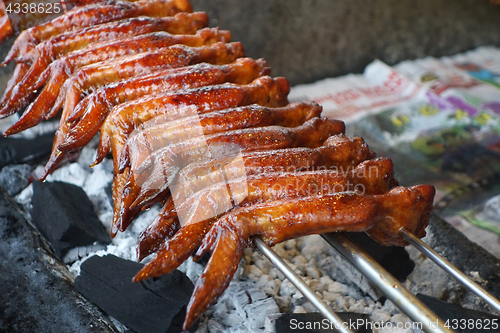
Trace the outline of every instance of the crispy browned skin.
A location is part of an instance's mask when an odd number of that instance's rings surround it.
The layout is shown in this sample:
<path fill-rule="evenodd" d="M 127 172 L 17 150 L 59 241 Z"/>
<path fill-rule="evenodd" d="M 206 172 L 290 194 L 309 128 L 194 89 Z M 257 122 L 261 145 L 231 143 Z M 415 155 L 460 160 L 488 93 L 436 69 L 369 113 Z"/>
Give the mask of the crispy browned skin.
<path fill-rule="evenodd" d="M 28 107 L 19 121 L 6 131 L 6 135 L 11 135 L 36 125 L 44 119 L 49 119 L 51 116 L 50 112 L 54 105 L 63 85 L 76 69 L 94 63 L 126 55 L 132 55 L 176 44 L 181 44 L 194 47 L 213 44 L 222 41 L 229 41 L 229 33 L 215 29 L 202 29 L 195 35 L 172 35 L 166 32 L 157 32 L 138 36 L 130 39 L 100 44 L 94 47 L 82 50 L 84 52 L 75 52 L 66 57 L 56 60 L 44 73 L 49 73 L 51 78 L 34 102 Z M 107 94 L 101 91 L 88 98 L 77 105 L 82 112 L 89 103 L 101 103 L 111 107 L 114 103 L 118 104 L 133 96 L 131 84 L 125 85 L 122 79 L 115 84 L 105 86 Z M 144 86 L 142 90 L 136 87 L 134 91 L 140 90 L 145 94 L 153 92 L 152 87 L 157 87 L 154 83 L 150 84 L 149 92 L 146 86 L 148 82 L 144 80 Z M 160 76 L 162 72 L 168 73 L 169 69 L 153 73 L 149 77 Z M 73 121 L 70 116 L 69 122 Z M 33 87 L 37 89 L 41 87 Z"/>
<path fill-rule="evenodd" d="M 162 31 L 166 31 L 177 34 L 194 34 L 197 29 L 208 26 L 208 18 L 205 12 L 199 12 L 195 13 L 179 13 L 174 16 L 161 17 L 154 17 L 144 16 L 128 18 L 103 24 L 92 26 L 77 30 L 63 33 L 39 44 L 27 54 L 18 60 L 20 62 L 35 62 L 40 56 L 44 56 L 54 60 L 65 54 L 82 49 L 92 44 L 135 36 L 147 33 Z"/>
<path fill-rule="evenodd" d="M 161 115 L 158 119 L 162 122 L 178 119 L 197 113 L 199 114 L 241 106 L 256 104 L 272 107 L 284 106 L 288 104 L 287 97 L 289 90 L 289 82 L 284 78 L 271 78 L 267 76 L 262 76 L 249 84 L 241 85 L 228 83 L 174 92 L 168 92 L 160 94 L 147 96 L 114 107 L 102 125 L 100 132 L 100 140 L 95 163 L 99 163 L 106 155 L 111 148 L 116 159 L 120 156 L 127 139 L 134 129 L 148 122 L 149 126 L 155 126 L 154 119 Z M 93 130 L 82 124 L 78 131 L 83 133 Z"/>
<path fill-rule="evenodd" d="M 416 198 L 408 192 L 413 188 L 408 189 L 403 187 L 398 187 L 388 193 L 388 199 L 380 202 L 380 206 L 384 209 L 393 211 L 394 220 L 387 219 L 382 223 L 378 223 L 367 231 L 368 235 L 381 244 L 388 246 L 394 245 L 399 246 L 408 246 L 409 244 L 404 238 L 399 235 L 403 228 L 419 238 L 423 237 L 427 234 L 425 230 L 430 220 L 429 216 L 433 206 L 432 204 L 435 193 L 435 187 L 428 185 L 413 186 L 420 191 L 421 197 Z M 404 223 L 400 223 L 407 214 L 410 217 Z M 416 217 L 421 216 L 421 218 Z"/>
<path fill-rule="evenodd" d="M 241 171 L 241 163 L 234 163 L 234 157 L 218 159 L 213 159 L 207 162 L 193 163 L 182 169 L 177 177 L 175 191 L 178 197 L 177 202 L 181 202 L 198 191 L 220 180 L 220 175 L 214 171 L 223 168 L 227 179 L 239 177 L 244 174 L 248 176 L 266 173 L 281 172 L 295 172 L 309 170 L 336 170 L 342 173 L 348 172 L 355 166 L 368 159 L 374 158 L 374 154 L 368 147 L 362 138 L 349 138 L 341 134 L 329 137 L 323 146 L 316 148 L 308 148 L 304 147 L 243 153 L 241 157 L 243 161 L 245 170 Z M 139 236 L 138 249 L 138 257 L 141 259 L 157 249 L 165 240 L 173 236 L 179 225 L 176 215 L 172 213 L 174 209 L 174 200 L 170 196 L 157 217 Z M 135 209 L 136 205 L 132 204 L 131 209 Z"/>
<path fill-rule="evenodd" d="M 83 95 L 91 92 L 98 88 L 110 83 L 136 76 L 154 73 L 160 70 L 182 67 L 204 62 L 215 64 L 227 64 L 244 55 L 243 47 L 241 43 L 226 43 L 220 42 L 209 46 L 195 47 L 191 47 L 183 45 L 173 45 L 153 51 L 119 58 L 97 63 L 83 67 L 71 76 L 65 83 L 52 110 L 48 115 L 49 118 L 58 112 L 60 107 L 64 105 L 64 111 L 74 120 L 73 114 L 75 107 L 80 101 Z M 65 110 L 69 108 L 69 112 Z"/>
<path fill-rule="evenodd" d="M 110 3 L 110 1 L 86 1 L 86 3 L 73 0 L 63 1 L 59 4 L 52 3 L 51 6 L 47 4 L 47 8 L 41 11 L 37 10 L 28 10 L 20 11 L 17 15 L 15 12 L 15 7 L 10 7 L 11 11 L 9 14 L 11 28 L 14 34 L 18 34 L 22 31 L 49 21 L 56 18 L 69 10 L 76 10 L 75 6 L 81 6 L 99 2 L 102 3 Z M 25 7 L 24 3 L 29 5 L 34 4 L 38 5 L 40 2 L 37 0 L 23 0 L 21 5 Z M 4 2 L 7 7 L 10 2 L 13 6 L 17 1 L 4 0 Z"/>
<path fill-rule="evenodd" d="M 164 140 L 165 147 L 172 147 L 172 151 L 190 142 L 194 146 L 186 158 L 193 159 L 197 156 L 201 158 L 208 153 L 203 142 L 201 147 L 195 147 L 200 139 L 208 144 L 212 144 L 210 151 L 212 157 L 220 153 L 213 149 L 215 143 L 220 144 L 228 143 L 233 146 L 237 145 L 241 151 L 247 151 L 259 149 L 265 149 L 269 146 L 269 142 L 262 139 L 262 135 L 266 129 L 261 127 L 253 130 L 248 129 L 276 122 L 281 126 L 290 126 L 295 127 L 318 115 L 321 109 L 316 103 L 301 103 L 271 111 L 270 109 L 258 106 L 243 107 L 223 112 L 213 112 L 186 119 L 193 120 L 203 138 L 191 136 L 183 136 L 177 131 L 168 130 L 171 140 L 168 146 Z M 129 178 L 124 188 L 124 194 L 121 200 L 120 216 L 116 216 L 117 226 L 123 231 L 144 207 L 149 207 L 162 199 L 167 191 L 167 178 L 171 177 L 170 171 L 175 172 L 179 169 L 177 165 L 172 166 L 164 165 L 156 169 L 151 175 L 146 173 L 140 175 L 130 174 L 127 167 Z M 285 147 L 298 143 L 283 139 L 274 132 L 274 138 L 278 143 L 274 143 Z M 171 125 L 179 125 L 179 129 L 186 128 L 186 122 L 182 118 Z M 314 124 L 328 132 L 333 130 L 328 126 L 321 126 L 319 121 Z M 336 123 L 332 126 L 338 131 L 343 129 L 341 124 Z M 143 137 L 143 132 L 148 132 L 153 127 L 141 132 L 136 136 Z M 148 190 L 144 192 L 141 185 L 147 186 Z M 236 131 L 237 128 L 250 130 Z M 272 135 L 271 131 L 267 129 L 267 134 Z M 299 131 L 299 135 L 308 135 L 303 133 Z M 263 113 L 267 117 L 260 117 Z M 166 139 L 167 133 L 162 136 Z M 164 146 L 159 144 L 158 148 Z M 159 136 L 157 134 L 151 138 Z M 146 141 L 145 146 L 149 145 Z"/>
<path fill-rule="evenodd" d="M 303 146 L 318 147 L 328 136 L 345 132 L 345 125 L 341 121 L 322 118 L 313 118 L 300 126 L 292 128 L 273 126 L 245 129 L 219 133 L 199 137 L 170 145 L 157 151 L 150 156 L 151 168 L 139 170 L 135 173 L 131 173 L 124 190 L 121 213 L 118 220 L 118 225 L 122 231 L 126 228 L 139 212 L 138 208 L 147 207 L 164 199 L 167 192 L 169 184 L 180 169 L 186 165 L 195 162 L 215 157 L 227 156 L 229 151 L 237 150 L 243 152 L 257 150 L 277 149 Z M 142 203 L 133 205 L 135 209 L 130 209 L 135 201 Z M 140 168 L 145 168 L 144 164 L 149 162 L 145 162 Z M 210 147 L 209 153 L 206 145 Z"/>
<path fill-rule="evenodd" d="M 8 92 L 10 97 L 6 99 L 0 112 L 0 117 L 6 117 L 20 110 L 35 98 L 37 90 L 43 86 L 51 73 L 47 68 L 49 67 L 55 71 L 54 75 L 62 75 L 57 82 L 65 81 L 71 73 L 69 65 L 60 67 L 70 61 L 75 64 L 75 59 L 80 60 L 80 66 L 122 56 L 152 51 L 175 44 L 183 44 L 191 46 L 201 46 L 216 42 L 208 36 L 197 36 L 198 38 L 188 35 L 177 36 L 168 34 L 167 32 L 178 34 L 193 34 L 198 29 L 206 25 L 208 20 L 205 13 L 181 13 L 173 17 L 159 18 L 142 17 L 126 19 L 71 32 L 60 35 L 37 45 L 33 52 L 32 64 L 28 72 L 17 84 L 14 93 Z M 51 66 L 51 62 L 70 52 L 69 60 L 65 57 L 66 62 L 57 62 Z M 43 111 L 49 109 L 49 103 L 42 100 Z M 153 32 L 158 33 L 124 39 L 128 37 L 145 34 Z M 80 51 L 73 55 L 72 51 L 84 49 L 83 55 Z M 50 87 L 54 90 L 58 91 L 59 87 Z M 104 41 L 113 41 L 108 44 Z M 75 70 L 75 65 L 70 68 Z M 165 31 L 163 34 L 157 31 Z M 86 49 L 88 45 L 93 45 Z"/>
<path fill-rule="evenodd" d="M 166 165 L 161 162 L 168 163 L 179 157 L 183 158 L 182 154 L 187 153 L 186 158 L 189 158 L 183 163 L 182 167 L 190 163 L 201 161 L 193 155 L 192 159 L 189 150 L 190 148 L 194 149 L 205 144 L 209 145 L 222 142 L 228 144 L 211 147 L 211 152 L 214 156 L 225 156 L 224 152 L 230 144 L 235 144 L 240 149 L 247 152 L 246 147 L 254 145 L 253 141 L 259 141 L 259 150 L 266 150 L 304 146 L 309 147 L 317 147 L 330 136 L 335 134 L 344 133 L 345 127 L 344 123 L 340 121 L 323 118 L 314 118 L 295 128 L 290 128 L 274 126 L 244 129 L 196 137 L 174 145 L 159 145 L 157 149 L 148 154 L 134 155 L 131 161 L 132 170 L 136 173 L 142 173 L 155 166 Z M 136 156 L 139 158 L 145 156 L 144 160 L 135 160 Z M 221 150 L 219 155 L 216 149 Z M 199 152 L 192 151 L 196 154 Z"/>
<path fill-rule="evenodd" d="M 362 194 L 382 194 L 388 191 L 391 186 L 393 178 L 393 169 L 392 160 L 385 158 L 365 161 L 349 171 L 333 170 L 326 170 L 266 173 L 232 179 L 226 175 L 220 181 L 204 188 L 187 198 L 179 198 L 174 190 L 173 196 L 175 204 L 175 208 L 170 200 L 166 202 L 165 207 L 152 225 L 157 227 L 148 227 L 147 231 L 141 234 L 138 250 L 140 259 L 156 251 L 163 242 L 162 233 L 169 232 L 179 224 L 175 217 L 180 216 L 185 226 L 211 219 L 220 216 L 220 207 L 232 207 L 233 204 L 242 207 L 263 202 L 302 197 L 331 194 L 339 192 L 352 191 Z M 204 234 L 200 233 L 196 239 L 193 234 L 189 241 L 169 248 L 175 248 L 175 254 L 161 250 L 156 260 L 156 266 L 171 269 L 172 264 L 180 264 L 187 258 L 202 241 Z M 165 264 L 159 262 L 168 257 L 171 263 Z M 178 239 L 182 239 L 183 229 L 181 229 Z"/>
<path fill-rule="evenodd" d="M 3 9 L 4 8 L 0 8 L 0 43 L 1 43 L 6 40 L 9 36 L 13 34 L 13 31 L 11 25 L 9 21 L 9 18 L 7 14 Z M 0 6 L 4 6 L 2 5 L 4 4 L 0 5 Z"/>
<path fill-rule="evenodd" d="M 29 70 L 30 69 L 30 65 L 26 63 L 17 63 L 14 71 L 11 77 L 7 83 L 4 93 L 0 100 L 0 108 L 10 97 L 13 89 L 16 85 L 26 74 Z M 2 118 L 4 117 L 0 115 L 1 119 Z"/>
<path fill-rule="evenodd" d="M 147 228 L 142 231 L 138 238 L 136 250 L 138 260 L 140 261 L 149 255 L 158 251 L 158 249 L 176 234 L 180 227 L 180 223 L 176 214 L 168 215 L 168 212 L 175 211 L 175 205 L 171 195 L 165 202 L 160 213 Z M 206 230 L 201 230 L 200 233 L 205 234 Z"/>
<path fill-rule="evenodd" d="M 211 257 L 196 285 L 189 303 L 183 329 L 188 329 L 198 316 L 214 303 L 228 285 L 237 267 L 244 248 L 250 245 L 252 236 L 259 236 L 270 246 L 286 240 L 306 235 L 321 233 L 343 231 L 365 231 L 376 225 L 388 223 L 403 226 L 416 224 L 426 225 L 432 205 L 434 190 L 432 186 L 420 185 L 409 188 L 397 187 L 386 194 L 361 196 L 351 193 L 343 193 L 270 202 L 237 209 L 221 217 L 212 227 L 205 238 L 197 254 L 199 257 L 206 251 L 212 251 Z M 151 267 L 148 263 L 135 277 L 133 281 L 139 281 L 149 277 Z M 403 209 L 400 205 L 401 202 L 409 203 Z"/>
<path fill-rule="evenodd" d="M 353 167 L 365 160 L 374 158 L 375 154 L 370 150 L 362 138 L 349 138 L 342 134 L 330 136 L 321 147 L 309 148 L 304 147 L 274 150 L 260 151 L 245 153 L 241 157 L 244 162 L 246 175 L 275 172 L 292 172 L 308 170 L 333 169 L 343 172 L 347 172 Z M 223 166 L 227 177 L 235 177 L 241 174 L 240 165 L 231 163 L 234 157 L 220 159 L 215 159 L 208 162 L 194 163 L 183 168 L 179 174 L 176 191 L 185 198 L 214 182 L 212 170 L 218 170 Z"/>
<path fill-rule="evenodd" d="M 111 237 L 115 237 L 118 232 L 117 223 L 114 221 L 117 221 L 117 217 L 121 215 L 122 204 L 121 203 L 121 198 L 123 194 L 125 185 L 129 177 L 129 169 L 126 169 L 123 173 L 119 174 L 115 174 L 113 179 L 112 186 L 113 210 L 113 220 L 110 233 Z"/>
<path fill-rule="evenodd" d="M 36 45 L 45 40 L 63 33 L 130 17 L 145 16 L 161 17 L 174 15 L 180 12 L 188 12 L 192 11 L 191 6 L 187 0 L 145 0 L 134 3 L 123 1 L 108 0 L 82 7 L 76 7 L 67 13 L 44 24 L 25 30 L 19 35 L 4 61 L 2 65 L 8 63 L 14 59 L 22 57 L 29 53 Z M 20 70 L 16 70 L 17 75 L 12 77 L 10 87 L 16 86 L 23 78 L 29 67 L 29 63 L 22 66 L 18 63 Z M 11 96 L 12 88 L 5 91 L 4 95 L 1 100 L 2 105 Z"/>
<path fill-rule="evenodd" d="M 131 17 L 144 16 L 151 16 L 155 17 L 166 16 L 171 16 L 181 12 L 191 12 L 192 8 L 188 0 L 144 0 L 135 2 L 121 1 L 106 1 L 75 8 L 60 16 L 46 23 L 25 30 L 19 35 L 4 61 L 4 64 L 13 60 L 14 58 L 23 56 L 39 43 L 52 37 L 70 31 Z"/>
<path fill-rule="evenodd" d="M 162 71 L 160 75 L 156 73 L 152 75 L 138 77 L 130 80 L 122 81 L 102 88 L 86 97 L 74 112 L 83 115 L 79 122 L 83 124 L 93 124 L 94 128 L 99 128 L 114 105 L 129 100 L 133 100 L 146 95 L 157 94 L 178 89 L 187 89 L 230 82 L 240 84 L 246 84 L 260 76 L 269 74 L 270 71 L 264 59 L 254 60 L 250 58 L 241 58 L 228 65 L 216 65 L 204 63 L 172 70 Z M 59 148 L 65 152 L 80 149 L 88 143 L 95 133 L 81 133 L 78 124 L 69 131 L 65 141 Z M 182 130 L 190 131 L 187 127 Z M 158 129 L 155 135 L 160 133 Z M 117 162 L 120 156 L 116 156 Z"/>
<path fill-rule="evenodd" d="M 211 46 L 193 48 L 181 45 L 176 45 L 154 52 L 127 57 L 121 60 L 99 63 L 81 68 L 75 75 L 76 78 L 82 78 L 85 82 L 80 82 L 81 86 L 92 85 L 96 86 L 115 81 L 121 78 L 129 77 L 135 75 L 149 73 L 160 69 L 173 68 L 177 68 L 195 63 L 206 62 L 221 64 L 228 63 L 243 55 L 243 51 L 241 43 L 217 43 Z M 67 97 L 66 102 L 63 110 L 59 127 L 55 137 L 51 156 L 42 175 L 42 180 L 59 165 L 60 160 L 64 157 L 64 153 L 59 150 L 59 146 L 64 140 L 69 129 L 69 125 L 67 120 L 75 105 L 67 100 L 75 101 L 79 97 L 75 96 Z M 95 130 L 95 134 L 99 129 L 99 125 L 91 124 L 83 124 L 83 131 Z"/>
<path fill-rule="evenodd" d="M 130 166 L 130 153 L 134 156 L 133 160 L 136 165 L 132 166 L 133 170 L 147 158 L 153 152 L 174 143 L 190 139 L 200 135 L 207 135 L 247 128 L 263 127 L 272 125 L 290 127 L 297 127 L 312 118 L 320 116 L 322 109 L 316 102 L 307 102 L 303 103 L 293 103 L 283 107 L 274 108 L 264 107 L 256 104 L 252 105 L 207 113 L 165 122 L 145 129 L 140 130 L 130 137 L 120 157 L 120 170 Z M 155 120 L 156 124 L 161 120 Z"/>

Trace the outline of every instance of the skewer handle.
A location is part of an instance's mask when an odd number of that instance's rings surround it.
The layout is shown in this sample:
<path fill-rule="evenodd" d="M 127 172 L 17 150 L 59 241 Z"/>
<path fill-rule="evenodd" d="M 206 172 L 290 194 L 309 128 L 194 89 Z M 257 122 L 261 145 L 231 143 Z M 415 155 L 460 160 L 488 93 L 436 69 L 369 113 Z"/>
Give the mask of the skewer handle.
<path fill-rule="evenodd" d="M 483 299 L 488 304 L 497 311 L 500 312 L 500 302 L 492 295 L 485 290 L 475 282 L 473 281 L 448 261 L 440 255 L 428 245 L 408 231 L 404 229 L 400 233 L 403 238 L 405 238 L 408 242 L 425 255 L 440 267 L 455 278 L 467 288 Z"/>
<path fill-rule="evenodd" d="M 359 270 L 395 304 L 404 313 L 413 321 L 422 324 L 422 329 L 428 333 L 451 333 L 452 331 L 444 326 L 444 321 L 435 314 L 417 298 L 411 293 L 395 278 L 355 243 L 342 233 L 330 233 L 320 235 Z"/>
<path fill-rule="evenodd" d="M 267 257 L 276 268 L 280 270 L 301 293 L 330 321 L 339 332 L 344 333 L 354 333 L 348 328 L 343 326 L 344 321 L 329 307 L 325 304 L 305 282 L 259 237 L 255 237 L 253 242 L 255 246 L 263 255 Z"/>

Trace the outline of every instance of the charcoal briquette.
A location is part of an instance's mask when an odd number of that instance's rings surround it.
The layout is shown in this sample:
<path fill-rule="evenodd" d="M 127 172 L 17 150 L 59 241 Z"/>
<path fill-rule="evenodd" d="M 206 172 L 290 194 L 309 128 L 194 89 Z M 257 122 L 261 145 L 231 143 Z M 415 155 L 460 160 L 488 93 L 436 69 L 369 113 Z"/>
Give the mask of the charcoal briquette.
<path fill-rule="evenodd" d="M 133 284 L 132 279 L 143 266 L 139 263 L 119 258 L 113 255 L 107 255 L 102 257 L 94 256 L 86 260 L 81 266 L 81 272 L 75 281 L 75 287 L 88 299 L 109 315 L 115 318 L 132 331 L 139 333 L 146 332 L 150 333 L 161 332 L 179 332 L 185 313 L 185 309 L 194 287 L 192 283 L 184 274 L 177 270 L 162 276 Z"/>
<path fill-rule="evenodd" d="M 94 211 L 91 202 L 83 190 L 79 187 L 71 184 L 60 182 L 45 182 L 33 181 L 32 218 L 33 222 L 42 235 L 48 240 L 52 247 L 56 256 L 62 260 L 65 255 L 70 249 L 81 246 L 87 246 L 95 243 L 108 244 L 111 242 L 111 238 Z"/>

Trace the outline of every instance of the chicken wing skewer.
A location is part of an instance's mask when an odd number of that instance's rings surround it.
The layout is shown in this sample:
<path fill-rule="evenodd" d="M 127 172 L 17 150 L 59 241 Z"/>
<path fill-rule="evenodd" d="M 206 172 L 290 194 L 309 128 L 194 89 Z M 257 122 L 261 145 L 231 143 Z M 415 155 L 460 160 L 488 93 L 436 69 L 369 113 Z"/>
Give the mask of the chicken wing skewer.
<path fill-rule="evenodd" d="M 363 162 L 353 169 L 347 172 L 331 170 L 267 173 L 224 180 L 206 187 L 187 198 L 183 199 L 176 196 L 176 192 L 172 190 L 175 206 L 167 202 L 162 212 L 152 224 L 162 228 L 149 228 L 141 234 L 138 250 L 140 259 L 156 251 L 166 238 L 161 237 L 164 232 L 171 232 L 181 225 L 188 227 L 195 223 L 204 223 L 207 227 L 213 217 L 217 217 L 231 209 L 233 204 L 243 207 L 263 202 L 317 195 L 325 195 L 339 192 L 352 191 L 362 194 L 382 194 L 388 191 L 394 183 L 392 161 L 386 158 L 380 158 Z M 204 234 L 200 233 L 196 238 L 178 243 L 182 239 L 187 239 L 184 226 L 175 237 L 164 246 L 151 264 L 169 271 L 173 268 L 172 263 L 181 264 L 200 244 Z M 175 254 L 170 251 L 175 248 Z M 193 227 L 198 230 L 202 228 Z M 174 258 L 169 260 L 163 258 Z M 194 236 L 194 232 L 189 235 Z"/>
<path fill-rule="evenodd" d="M 180 12 L 191 12 L 192 8 L 188 0 L 145 0 L 134 2 L 110 0 L 75 8 L 66 13 L 46 23 L 24 30 L 17 38 L 2 64 L 6 64 L 14 59 L 22 57 L 41 42 L 50 38 L 66 32 L 93 26 L 126 18 L 141 16 L 151 16 L 155 17 L 164 16 L 172 16 Z"/>
<path fill-rule="evenodd" d="M 313 118 L 300 126 L 292 128 L 273 126 L 245 129 L 219 133 L 204 136 L 166 146 L 151 155 L 155 161 L 150 170 L 143 170 L 139 173 L 129 172 L 129 178 L 123 189 L 123 195 L 121 199 L 121 207 L 117 227 L 122 231 L 130 224 L 131 220 L 137 216 L 142 206 L 135 205 L 131 210 L 133 201 L 143 202 L 145 207 L 149 206 L 164 199 L 168 192 L 168 187 L 172 182 L 175 176 L 185 165 L 202 160 L 226 156 L 236 150 L 242 152 L 257 150 L 277 149 L 303 146 L 318 147 L 327 137 L 344 132 L 345 127 L 343 122 L 317 118 Z"/>
<path fill-rule="evenodd" d="M 408 245 L 404 232 L 424 237 L 435 190 L 430 184 L 402 188 L 394 178 L 392 161 L 386 158 L 374 159 L 375 155 L 360 138 L 349 139 L 344 136 L 345 126 L 343 122 L 320 117 L 321 107 L 314 102 L 288 104 L 289 83 L 286 79 L 268 77 L 270 70 L 265 61 L 245 58 L 242 43 L 230 43 L 230 32 L 206 28 L 209 19 L 205 13 L 193 13 L 188 0 L 80 0 L 75 8 L 50 22 L 22 31 L 1 66 L 15 60 L 17 65 L 0 102 L 0 119 L 28 107 L 22 117 L 4 135 L 18 133 L 62 112 L 49 160 L 41 176 L 42 180 L 66 160 L 74 159 L 99 131 L 101 135 L 94 165 L 101 162 L 111 150 L 113 157 L 114 177 L 112 187 L 114 206 L 111 235 L 124 230 L 141 211 L 161 202 L 163 206 L 159 215 L 139 236 L 137 252 L 140 259 L 156 253 L 134 278 L 135 282 L 171 272 L 196 251 L 194 260 L 211 251 L 211 257 L 196 285 L 188 307 L 183 329 L 187 329 L 225 290 L 236 270 L 245 248 L 251 246 L 254 236 L 269 245 L 305 235 L 337 231 L 364 231 L 382 245 Z M 0 40 L 10 32 L 4 21 L 0 22 Z"/>
<path fill-rule="evenodd" d="M 70 152 L 81 148 L 87 144 L 96 133 L 95 129 L 100 128 L 113 106 L 129 100 L 134 100 L 145 95 L 152 95 L 177 89 L 186 89 L 219 84 L 230 82 L 238 84 L 247 84 L 260 76 L 269 74 L 270 70 L 262 59 L 256 60 L 249 58 L 240 58 L 228 65 L 214 65 L 205 63 L 174 69 L 166 70 L 150 75 L 119 81 L 115 84 L 108 85 L 99 89 L 85 98 L 75 110 L 77 123 L 68 133 L 65 140 L 59 147 L 61 151 Z M 92 124 L 92 131 L 81 134 L 78 124 Z M 170 121 L 167 113 L 165 122 Z M 155 133 L 160 136 L 160 129 Z M 117 163 L 121 156 L 116 156 Z M 189 130 L 191 128 L 187 127 L 183 129 Z M 70 116 L 69 122 L 73 121 Z"/>
<path fill-rule="evenodd" d="M 155 118 L 154 122 L 160 124 L 148 127 L 141 126 L 133 131 L 119 157 L 120 170 L 130 166 L 130 157 L 133 156 L 134 163 L 139 164 L 146 160 L 150 154 L 173 143 L 195 138 L 201 134 L 206 136 L 217 133 L 233 131 L 239 129 L 271 126 L 298 127 L 308 120 L 320 116 L 322 109 L 316 102 L 304 102 L 300 103 L 293 103 L 283 107 L 270 108 L 255 104 L 248 106 L 234 108 L 202 114 L 161 123 L 161 119 Z M 131 168 L 135 169 L 136 165 Z"/>
<path fill-rule="evenodd" d="M 10 115 L 28 105 L 34 98 L 38 89 L 40 89 L 50 76 L 51 72 L 48 68 L 58 68 L 49 65 L 62 56 L 69 53 L 69 59 L 74 61 L 75 57 L 72 53 L 82 49 L 86 51 L 82 56 L 80 51 L 76 56 L 81 57 L 88 62 L 86 65 L 116 57 L 135 54 L 154 50 L 176 44 L 183 44 L 191 46 L 209 45 L 222 39 L 220 37 L 213 40 L 209 34 L 190 36 L 198 29 L 206 25 L 206 14 L 198 13 L 187 14 L 181 13 L 175 16 L 164 18 L 156 18 L 142 17 L 122 20 L 63 34 L 37 45 L 26 57 L 32 55 L 32 65 L 23 78 L 17 84 L 14 90 L 5 92 L 9 97 L 4 99 L 3 106 L 0 112 L 0 116 L 5 117 Z M 70 74 L 69 67 L 60 69 L 53 74 L 63 76 L 59 81 L 65 80 Z M 152 32 L 158 33 L 145 36 L 141 35 Z M 167 33 L 182 34 L 190 34 L 177 36 Z M 124 39 L 138 34 L 140 35 L 134 38 Z M 108 44 L 104 41 L 113 41 Z M 164 31 L 163 35 L 158 31 Z M 55 66 L 61 62 L 56 62 Z"/>
<path fill-rule="evenodd" d="M 117 79 L 140 74 L 150 73 L 155 70 L 180 67 L 194 63 L 207 62 L 222 64 L 231 62 L 244 54 L 240 43 L 217 43 L 211 46 L 196 48 L 191 48 L 180 45 L 175 45 L 155 52 L 128 57 L 119 61 L 115 61 L 100 63 L 82 68 L 75 76 L 83 79 L 80 83 L 83 87 L 103 85 Z M 59 127 L 54 139 L 53 150 L 42 176 L 42 180 L 58 166 L 65 156 L 59 149 L 59 145 L 63 142 L 69 129 L 69 125 L 67 120 L 74 107 L 75 100 L 79 100 L 79 96 L 71 95 L 71 97 L 67 96 L 61 118 Z M 84 125 L 94 127 L 94 124 L 86 124 Z M 95 128 L 95 133 L 100 128 Z"/>
<path fill-rule="evenodd" d="M 435 189 L 429 185 L 420 185 L 408 188 L 396 187 L 386 194 L 361 196 L 354 193 L 344 193 L 270 202 L 237 209 L 221 217 L 211 228 L 197 253 L 198 258 L 206 251 L 212 251 L 212 255 L 196 285 L 189 303 L 183 329 L 190 327 L 197 317 L 216 301 L 216 300 L 227 287 L 236 270 L 244 248 L 250 246 L 252 236 L 259 236 L 270 246 L 289 239 L 311 234 L 341 231 L 366 231 L 376 225 L 391 225 L 400 228 L 418 225 L 422 230 L 428 224 Z M 148 276 L 148 264 L 135 276 L 134 281 L 140 281 Z"/>
<path fill-rule="evenodd" d="M 213 171 L 224 169 L 225 177 L 231 179 L 240 177 L 244 174 L 248 176 L 280 172 L 297 172 L 309 170 L 337 170 L 341 173 L 347 173 L 354 167 L 363 161 L 373 158 L 374 155 L 361 138 L 350 139 L 341 134 L 329 137 L 324 146 L 316 148 L 295 148 L 252 152 L 241 154 L 242 163 L 233 163 L 234 157 L 213 160 L 201 163 L 193 163 L 182 169 L 176 180 L 175 195 L 178 196 L 177 202 L 182 202 L 199 191 L 220 180 L 220 174 Z M 175 209 L 173 200 L 170 196 L 155 220 L 140 234 L 137 248 L 139 261 L 153 252 L 166 240 L 172 237 L 179 227 L 178 221 L 172 213 Z M 130 209 L 136 209 L 133 203 Z M 245 169 L 241 170 L 243 164 Z M 398 184 L 394 180 L 394 185 Z"/>

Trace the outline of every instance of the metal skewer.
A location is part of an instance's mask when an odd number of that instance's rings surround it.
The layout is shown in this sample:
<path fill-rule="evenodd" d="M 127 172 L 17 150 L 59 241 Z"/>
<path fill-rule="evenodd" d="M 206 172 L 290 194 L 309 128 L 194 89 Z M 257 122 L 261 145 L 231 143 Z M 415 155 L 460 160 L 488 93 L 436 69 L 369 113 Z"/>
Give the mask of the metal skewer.
<path fill-rule="evenodd" d="M 348 328 L 343 326 L 344 321 L 329 307 L 318 297 L 315 293 L 282 259 L 263 241 L 259 237 L 255 237 L 253 241 L 256 248 L 265 256 L 269 259 L 274 266 L 280 270 L 301 293 L 325 316 L 329 320 L 333 323 L 334 327 L 338 329 L 339 332 L 346 333 L 354 333 Z"/>
<path fill-rule="evenodd" d="M 486 301 L 491 307 L 500 312 L 500 302 L 492 295 L 485 290 L 475 282 L 473 281 L 458 269 L 429 246 L 411 233 L 404 229 L 399 234 L 418 250 L 424 254 L 440 267 L 460 282 L 471 291 Z"/>
<path fill-rule="evenodd" d="M 443 321 L 429 309 L 417 298 L 412 294 L 395 278 L 389 273 L 363 250 L 342 233 L 331 233 L 320 235 L 349 261 L 377 287 L 399 308 L 414 322 L 421 323 L 424 331 L 428 333 L 446 332 L 448 333 L 453 331 L 445 327 Z"/>

